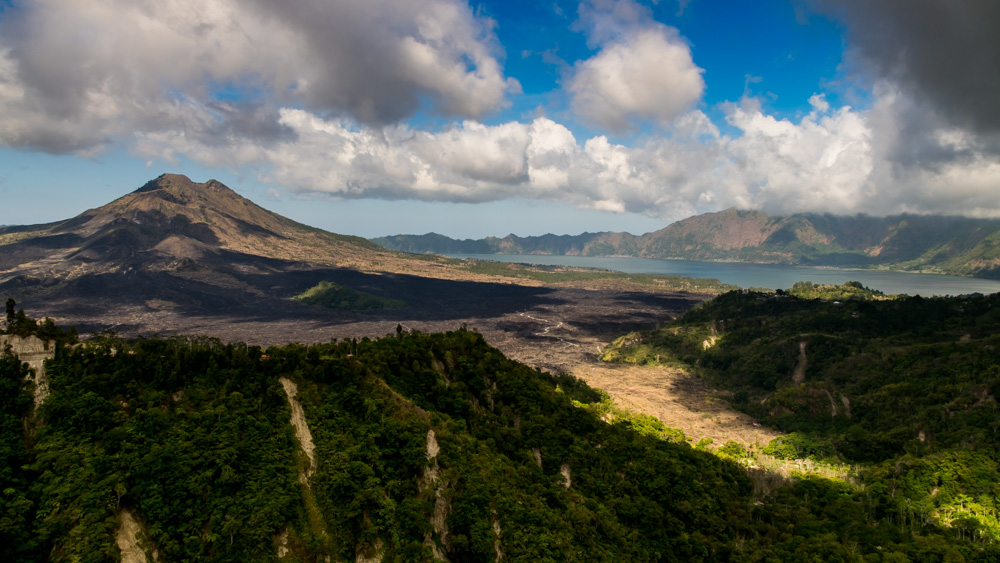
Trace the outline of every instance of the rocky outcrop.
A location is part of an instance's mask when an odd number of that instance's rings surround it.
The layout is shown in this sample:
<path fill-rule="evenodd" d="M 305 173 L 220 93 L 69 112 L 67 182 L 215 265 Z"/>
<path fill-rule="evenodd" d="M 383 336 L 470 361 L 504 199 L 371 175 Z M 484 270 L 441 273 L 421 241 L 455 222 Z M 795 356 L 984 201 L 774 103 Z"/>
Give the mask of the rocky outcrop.
<path fill-rule="evenodd" d="M 807 343 L 803 341 L 799 343 L 799 356 L 798 361 L 793 373 L 793 382 L 797 384 L 803 383 L 805 380 L 806 370 L 808 362 L 806 351 Z"/>
<path fill-rule="evenodd" d="M 844 413 L 846 418 L 850 419 L 852 417 L 851 412 L 851 407 L 849 398 L 845 395 L 841 395 L 841 400 L 844 407 Z"/>
<path fill-rule="evenodd" d="M 278 379 L 282 385 L 287 396 L 291 412 L 290 422 L 293 428 L 300 447 L 307 457 L 308 465 L 299 475 L 299 480 L 303 485 L 308 485 L 308 480 L 315 472 L 316 465 L 315 454 L 315 449 L 311 433 L 307 424 L 301 404 L 296 400 L 297 392 L 297 385 L 288 378 L 282 377 Z"/>
<path fill-rule="evenodd" d="M 444 561 L 448 560 L 442 548 L 447 549 L 450 537 L 450 533 L 447 523 L 447 517 L 450 510 L 450 502 L 443 494 L 447 485 L 440 477 L 440 469 L 437 459 L 440 450 L 434 430 L 430 429 L 427 434 L 426 443 L 426 454 L 428 461 L 433 463 L 424 468 L 424 473 L 420 481 L 420 489 L 434 487 L 435 498 L 434 509 L 431 518 L 431 523 L 433 530 L 433 535 L 429 532 L 424 539 L 424 545 L 430 547 L 435 558 Z M 438 539 L 437 543 L 434 539 L 435 534 Z"/>
<path fill-rule="evenodd" d="M 571 477 L 571 469 L 569 465 L 565 463 L 563 463 L 560 468 L 560 473 L 564 480 L 563 484 L 566 488 L 570 488 L 572 482 Z"/>
<path fill-rule="evenodd" d="M 498 563 L 503 560 L 504 555 L 501 549 L 501 532 L 502 532 L 496 508 L 492 509 L 492 530 L 494 538 L 493 546 L 495 551 L 495 562 Z"/>
<path fill-rule="evenodd" d="M 4 349 L 9 345 L 11 350 L 22 362 L 27 363 L 34 373 L 34 383 L 33 392 L 35 409 L 39 407 L 49 395 L 49 384 L 44 365 L 44 361 L 54 357 L 55 345 L 32 334 L 26 337 L 10 335 L 0 335 L 0 349 Z"/>
<path fill-rule="evenodd" d="M 384 557 L 384 553 L 385 549 L 382 541 L 379 538 L 374 545 L 366 547 L 362 547 L 357 550 L 355 561 L 358 563 L 381 563 Z"/>
<path fill-rule="evenodd" d="M 115 537 L 116 543 L 120 550 L 122 563 L 146 563 L 151 559 L 147 557 L 147 551 L 143 549 L 142 540 L 145 534 L 140 524 L 129 510 L 124 509 L 119 512 L 120 525 L 116 531 Z M 157 550 L 153 549 L 151 553 L 151 558 L 154 563 L 159 560 Z"/>
<path fill-rule="evenodd" d="M 288 547 L 289 532 L 287 528 L 277 537 L 277 555 L 279 559 L 286 557 L 290 551 Z"/>

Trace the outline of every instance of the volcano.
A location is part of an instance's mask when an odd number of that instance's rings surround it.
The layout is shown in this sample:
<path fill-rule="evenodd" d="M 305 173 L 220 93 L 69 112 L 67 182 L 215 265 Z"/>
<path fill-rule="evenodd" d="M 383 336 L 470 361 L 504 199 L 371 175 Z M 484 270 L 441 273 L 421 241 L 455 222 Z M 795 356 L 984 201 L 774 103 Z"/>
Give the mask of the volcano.
<path fill-rule="evenodd" d="M 260 207 L 214 179 L 199 184 L 182 175 L 164 174 L 121 198 L 67 220 L 47 224 L 0 228 L 0 295 L 28 304 L 32 310 L 93 328 L 128 325 L 122 321 L 145 317 L 162 309 L 187 316 L 226 315 L 236 312 L 259 317 L 264 307 L 287 318 L 315 315 L 310 308 L 288 299 L 321 281 L 333 281 L 376 295 L 402 292 L 399 277 L 392 274 L 402 272 L 427 274 L 430 268 L 445 271 L 436 259 L 419 259 L 384 249 L 360 237 L 336 234 L 302 224 Z M 158 330 L 158 326 L 139 323 L 141 330 Z M 395 281 L 392 291 L 385 287 Z"/>
<path fill-rule="evenodd" d="M 42 225 L 0 227 L 0 302 L 12 297 L 32 318 L 50 317 L 62 325 L 75 325 L 82 334 L 109 329 L 129 338 L 155 334 L 199 334 L 258 344 L 327 341 L 331 338 L 384 335 L 400 326 L 432 331 L 452 330 L 467 322 L 502 344 L 525 318 L 522 313 L 541 307 L 558 307 L 560 318 L 574 322 L 581 334 L 601 334 L 604 339 L 650 319 L 652 312 L 689 307 L 705 296 L 664 296 L 657 292 L 557 288 L 469 271 L 468 266 L 440 256 L 417 256 L 384 249 L 364 239 L 313 228 L 264 209 L 219 182 L 196 183 L 184 176 L 166 173 L 121 198 L 67 220 Z M 394 304 L 386 310 L 361 310 L 337 304 L 332 308 L 292 299 L 318 287 L 334 287 L 355 300 Z M 524 332 L 530 340 L 543 329 L 532 326 Z M 536 350 L 534 341 L 525 350 Z"/>
<path fill-rule="evenodd" d="M 138 270 L 153 271 L 176 271 L 195 264 L 231 264 L 261 258 L 329 265 L 362 266 L 380 256 L 393 255 L 362 238 L 335 234 L 304 225 L 262 208 L 215 180 L 196 184 L 184 175 L 164 174 L 132 192 L 104 206 L 86 211 L 71 219 L 43 225 L 0 228 L 0 285 L 19 277 L 49 284 L 95 274 L 125 273 Z"/>

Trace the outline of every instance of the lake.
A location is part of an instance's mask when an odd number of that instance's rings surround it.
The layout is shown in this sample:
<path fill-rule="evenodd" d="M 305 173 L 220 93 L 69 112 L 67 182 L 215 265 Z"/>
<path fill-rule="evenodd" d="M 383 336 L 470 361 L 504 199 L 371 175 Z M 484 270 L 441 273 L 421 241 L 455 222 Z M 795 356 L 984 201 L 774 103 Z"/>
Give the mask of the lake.
<path fill-rule="evenodd" d="M 1000 292 L 1000 281 L 935 274 L 926 274 L 892 271 L 806 267 L 774 264 L 758 264 L 651 259 L 626 257 L 595 257 L 530 255 L 469 254 L 451 254 L 455 258 L 470 258 L 541 265 L 556 265 L 597 268 L 630 273 L 643 273 L 688 276 L 698 278 L 716 278 L 723 282 L 746 288 L 788 289 L 797 281 L 809 281 L 820 284 L 841 284 L 847 281 L 858 281 L 868 287 L 889 294 L 902 294 L 926 296 Z"/>

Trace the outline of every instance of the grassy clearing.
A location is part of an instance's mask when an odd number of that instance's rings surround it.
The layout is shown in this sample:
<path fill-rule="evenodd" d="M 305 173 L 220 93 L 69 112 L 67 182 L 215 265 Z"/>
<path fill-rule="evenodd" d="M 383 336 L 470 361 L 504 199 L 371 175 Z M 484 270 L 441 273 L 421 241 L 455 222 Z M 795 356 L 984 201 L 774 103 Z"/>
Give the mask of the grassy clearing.
<path fill-rule="evenodd" d="M 383 297 L 360 291 L 330 281 L 321 281 L 321 283 L 292 298 L 307 304 L 315 305 L 337 310 L 358 311 L 395 310 L 402 309 L 408 306 L 405 301 Z"/>

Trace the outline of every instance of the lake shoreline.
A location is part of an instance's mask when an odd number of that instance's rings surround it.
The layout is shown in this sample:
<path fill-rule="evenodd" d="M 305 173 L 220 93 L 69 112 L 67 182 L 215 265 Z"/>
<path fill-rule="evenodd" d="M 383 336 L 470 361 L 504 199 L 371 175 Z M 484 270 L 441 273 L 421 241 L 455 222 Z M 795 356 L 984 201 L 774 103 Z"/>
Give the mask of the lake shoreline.
<path fill-rule="evenodd" d="M 450 258 L 488 260 L 544 266 L 585 267 L 635 274 L 679 275 L 695 278 L 714 278 L 722 282 L 746 288 L 788 289 L 797 281 L 810 281 L 825 284 L 839 284 L 849 281 L 858 281 L 867 287 L 889 294 L 936 296 L 1000 292 L 1000 280 L 957 276 L 937 273 L 887 269 L 845 268 L 766 263 L 755 263 L 720 261 L 704 261 L 626 257 L 599 257 L 533 254 L 526 255 L 508 254 L 447 254 Z"/>

